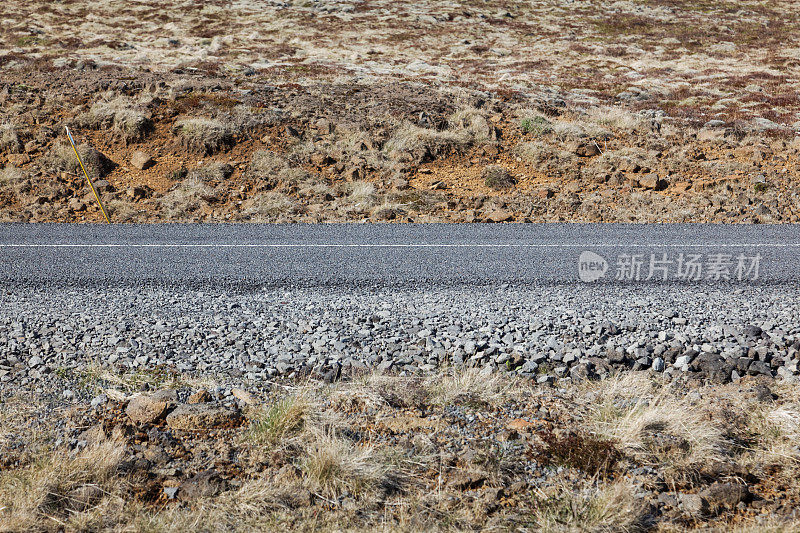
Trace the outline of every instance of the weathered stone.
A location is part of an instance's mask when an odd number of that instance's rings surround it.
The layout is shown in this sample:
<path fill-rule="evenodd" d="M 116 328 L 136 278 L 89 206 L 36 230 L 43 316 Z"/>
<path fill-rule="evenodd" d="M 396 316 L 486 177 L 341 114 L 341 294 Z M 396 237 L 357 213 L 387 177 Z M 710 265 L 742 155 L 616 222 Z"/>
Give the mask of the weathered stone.
<path fill-rule="evenodd" d="M 209 429 L 223 427 L 229 427 L 237 425 L 240 420 L 240 414 L 235 410 L 222 406 L 206 403 L 199 404 L 181 404 L 166 417 L 167 426 L 173 429 L 192 430 Z"/>
<path fill-rule="evenodd" d="M 198 391 L 189 396 L 188 401 L 189 404 L 194 404 L 210 402 L 212 398 L 211 394 L 206 389 L 202 389 Z"/>
<path fill-rule="evenodd" d="M 499 223 L 504 222 L 511 221 L 513 218 L 513 212 L 503 209 L 496 209 L 490 211 L 484 215 L 484 219 L 489 222 Z"/>
<path fill-rule="evenodd" d="M 594 141 L 588 140 L 590 141 L 574 141 L 567 146 L 568 149 L 580 157 L 592 157 L 597 155 L 600 153 L 600 149 Z"/>
<path fill-rule="evenodd" d="M 649 173 L 639 178 L 639 182 L 640 186 L 646 189 L 650 189 L 659 191 L 665 189 L 667 186 L 667 182 L 664 180 L 658 177 L 658 175 L 654 173 Z"/>
<path fill-rule="evenodd" d="M 734 507 L 741 502 L 745 502 L 749 500 L 750 494 L 748 487 L 744 483 L 728 482 L 723 483 L 717 482 L 705 488 L 699 495 L 706 500 L 711 507 L 715 509 L 725 508 L 729 509 Z"/>
<path fill-rule="evenodd" d="M 178 499 L 186 501 L 201 498 L 207 498 L 215 496 L 221 492 L 227 490 L 228 484 L 226 480 L 220 477 L 216 470 L 212 468 L 199 473 L 183 482 L 179 487 L 177 494 Z"/>
<path fill-rule="evenodd" d="M 231 393 L 234 397 L 238 399 L 246 405 L 254 405 L 258 403 L 255 397 L 249 392 L 239 388 L 232 388 Z"/>
<path fill-rule="evenodd" d="M 682 493 L 678 495 L 678 499 L 684 511 L 689 515 L 696 516 L 707 514 L 709 510 L 709 506 L 707 501 L 703 497 L 698 494 L 690 494 Z"/>
<path fill-rule="evenodd" d="M 169 401 L 152 397 L 152 396 L 141 394 L 132 398 L 129 402 L 125 411 L 127 416 L 132 422 L 142 424 L 152 423 L 161 418 L 168 409 Z"/>
<path fill-rule="evenodd" d="M 80 212 L 86 210 L 86 204 L 77 198 L 72 198 L 68 204 L 69 209 L 75 212 Z"/>
<path fill-rule="evenodd" d="M 153 166 L 155 162 L 151 156 L 141 151 L 137 151 L 132 154 L 130 161 L 130 165 L 139 170 L 145 170 Z"/>

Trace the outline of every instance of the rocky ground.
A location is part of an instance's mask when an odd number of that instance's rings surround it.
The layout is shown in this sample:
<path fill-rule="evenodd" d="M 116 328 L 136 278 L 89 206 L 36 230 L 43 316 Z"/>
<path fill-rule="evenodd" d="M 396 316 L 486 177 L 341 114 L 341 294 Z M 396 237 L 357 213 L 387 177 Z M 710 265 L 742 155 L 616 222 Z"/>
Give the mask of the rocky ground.
<path fill-rule="evenodd" d="M 66 144 L 63 126 L 70 124 L 114 221 L 225 220 L 280 221 L 642 221 L 796 222 L 798 159 L 800 155 L 796 2 L 621 1 L 437 2 L 418 3 L 368 2 L 139 2 L 132 6 L 108 0 L 87 10 L 81 3 L 25 2 L 0 6 L 0 219 L 31 221 L 96 221 L 102 218 Z"/>
<path fill-rule="evenodd" d="M 538 288 L 504 287 L 429 289 L 271 289 L 262 291 L 138 289 L 105 291 L 102 307 L 96 289 L 73 288 L 58 292 L 20 288 L 0 294 L 0 383 L 0 530 L 282 530 L 357 530 L 678 531 L 687 530 L 792 531 L 800 527 L 795 513 L 800 494 L 797 482 L 798 359 L 797 296 L 791 288 L 640 287 L 556 285 Z"/>
<path fill-rule="evenodd" d="M 60 397 L 29 391 L 3 394 L 0 421 L 0 531 L 236 531 L 296 529 L 306 531 L 463 531 L 472 530 L 557 531 L 794 531 L 798 530 L 797 419 L 800 406 L 796 387 L 762 377 L 745 377 L 736 384 L 687 386 L 643 371 L 597 381 L 549 386 L 525 378 L 482 374 L 479 370 L 450 370 L 424 378 L 371 374 L 353 375 L 331 384 L 307 379 L 265 382 L 251 388 L 194 377 L 148 371 L 88 374 Z"/>

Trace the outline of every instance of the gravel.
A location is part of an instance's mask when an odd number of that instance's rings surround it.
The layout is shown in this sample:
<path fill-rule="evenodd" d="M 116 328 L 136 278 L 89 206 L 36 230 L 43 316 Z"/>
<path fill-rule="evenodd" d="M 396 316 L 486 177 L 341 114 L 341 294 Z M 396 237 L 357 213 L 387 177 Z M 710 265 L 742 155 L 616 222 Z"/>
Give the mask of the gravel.
<path fill-rule="evenodd" d="M 258 386 L 280 376 L 290 378 L 309 373 L 330 382 L 354 372 L 372 370 L 409 375 L 431 373 L 446 365 L 479 367 L 489 372 L 507 372 L 529 376 L 541 383 L 602 377 L 618 369 L 642 370 L 679 378 L 695 377 L 723 383 L 751 374 L 797 381 L 800 340 L 798 289 L 790 287 L 747 287 L 731 291 L 699 286 L 684 287 L 559 285 L 535 288 L 506 285 L 499 287 L 463 287 L 412 289 L 329 288 L 243 291 L 151 288 L 99 290 L 87 287 L 62 290 L 22 288 L 0 294 L 0 382 L 7 391 L 15 386 L 37 389 L 48 383 L 60 383 L 65 394 L 81 394 L 73 382 L 94 367 L 124 372 L 168 368 L 187 375 L 217 376 L 221 383 Z"/>

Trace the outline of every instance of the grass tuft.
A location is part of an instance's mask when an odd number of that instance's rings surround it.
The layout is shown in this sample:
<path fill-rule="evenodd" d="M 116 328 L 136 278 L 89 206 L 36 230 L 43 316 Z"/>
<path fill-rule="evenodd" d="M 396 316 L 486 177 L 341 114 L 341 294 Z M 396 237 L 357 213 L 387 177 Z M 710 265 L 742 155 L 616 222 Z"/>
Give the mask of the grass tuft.
<path fill-rule="evenodd" d="M 190 118 L 180 120 L 176 122 L 175 129 L 184 140 L 189 148 L 196 150 L 206 155 L 210 155 L 222 150 L 228 149 L 233 146 L 234 141 L 233 136 L 233 128 L 228 124 L 219 120 L 202 117 Z"/>
<path fill-rule="evenodd" d="M 252 416 L 248 433 L 248 439 L 253 443 L 264 446 L 275 446 L 298 434 L 304 429 L 311 405 L 304 395 L 293 395 L 282 399 L 268 406 L 263 407 Z"/>

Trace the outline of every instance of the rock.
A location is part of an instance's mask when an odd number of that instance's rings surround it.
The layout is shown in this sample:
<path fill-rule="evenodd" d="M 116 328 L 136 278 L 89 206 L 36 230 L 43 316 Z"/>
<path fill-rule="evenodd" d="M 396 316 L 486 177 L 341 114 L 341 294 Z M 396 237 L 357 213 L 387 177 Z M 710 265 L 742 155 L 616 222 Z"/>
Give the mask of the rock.
<path fill-rule="evenodd" d="M 105 191 L 112 192 L 115 190 L 108 180 L 101 179 L 103 180 L 98 180 L 93 182 L 95 189 L 99 192 L 103 192 Z"/>
<path fill-rule="evenodd" d="M 653 359 L 652 366 L 651 368 L 656 372 L 660 372 L 664 371 L 665 367 L 665 361 L 661 357 L 657 357 Z"/>
<path fill-rule="evenodd" d="M 106 492 L 95 484 L 85 484 L 74 489 L 67 493 L 66 504 L 67 509 L 72 512 L 84 512 L 102 499 Z"/>
<path fill-rule="evenodd" d="M 755 360 L 748 366 L 748 373 L 751 375 L 759 375 L 772 376 L 772 371 L 770 365 L 763 361 Z"/>
<path fill-rule="evenodd" d="M 228 485 L 227 481 L 220 477 L 216 470 L 212 468 L 199 473 L 183 482 L 179 487 L 178 492 L 178 499 L 188 501 L 200 498 L 207 498 L 215 496 L 228 489 Z"/>
<path fill-rule="evenodd" d="M 152 195 L 152 190 L 146 186 L 131 186 L 126 189 L 126 194 L 130 199 L 134 200 L 138 200 L 142 199 L 147 198 Z"/>
<path fill-rule="evenodd" d="M 87 206 L 84 202 L 77 198 L 72 198 L 68 204 L 69 209 L 74 212 L 80 212 L 86 210 Z"/>
<path fill-rule="evenodd" d="M 691 366 L 704 373 L 714 382 L 724 383 L 730 380 L 730 373 L 734 366 L 723 357 L 712 353 L 704 352 L 692 361 Z"/>
<path fill-rule="evenodd" d="M 513 213 L 507 210 L 503 209 L 494 209 L 483 215 L 485 221 L 497 223 L 507 222 L 513 220 Z"/>
<path fill-rule="evenodd" d="M 166 402 L 172 406 L 178 401 L 177 391 L 173 389 L 161 389 L 154 392 L 150 395 L 153 399 Z"/>
<path fill-rule="evenodd" d="M 567 149 L 580 157 L 592 157 L 597 155 L 601 152 L 595 141 L 574 141 L 567 146 Z"/>
<path fill-rule="evenodd" d="M 746 484 L 737 482 L 716 482 L 701 491 L 700 496 L 707 501 L 709 506 L 715 510 L 724 509 L 731 509 L 737 506 L 741 502 L 747 502 L 750 498 L 750 493 Z"/>
<path fill-rule="evenodd" d="M 699 516 L 707 514 L 709 510 L 709 506 L 707 501 L 703 497 L 698 494 L 679 493 L 678 496 L 678 500 L 681 506 L 686 513 L 693 516 Z"/>
<path fill-rule="evenodd" d="M 762 333 L 762 329 L 758 326 L 752 325 L 748 325 L 744 327 L 743 332 L 744 335 L 751 338 L 756 338 L 760 337 Z"/>
<path fill-rule="evenodd" d="M 8 164 L 19 167 L 30 162 L 30 156 L 26 154 L 11 154 L 7 156 Z"/>
<path fill-rule="evenodd" d="M 141 151 L 137 151 L 133 153 L 130 159 L 130 165 L 139 170 L 145 170 L 153 166 L 155 163 L 154 159 L 146 153 Z"/>
<path fill-rule="evenodd" d="M 657 174 L 653 173 L 649 173 L 639 178 L 639 182 L 640 186 L 646 189 L 650 189 L 659 191 L 665 189 L 667 186 L 667 182 L 664 180 L 659 178 Z"/>
<path fill-rule="evenodd" d="M 250 406 L 254 405 L 258 403 L 255 397 L 250 393 L 242 389 L 238 388 L 234 388 L 230 391 L 232 395 L 246 405 Z"/>
<path fill-rule="evenodd" d="M 769 403 L 773 402 L 777 397 L 766 384 L 759 384 L 754 387 L 754 391 L 756 399 L 760 402 Z"/>
<path fill-rule="evenodd" d="M 520 418 L 516 419 L 510 421 L 506 426 L 507 429 L 512 430 L 521 431 L 525 431 L 536 425 L 532 422 Z"/>
<path fill-rule="evenodd" d="M 100 394 L 92 399 L 90 403 L 91 407 L 96 408 L 103 405 L 107 403 L 109 398 L 106 394 Z"/>
<path fill-rule="evenodd" d="M 207 389 L 202 389 L 190 395 L 187 401 L 189 404 L 193 404 L 204 403 L 212 401 L 212 396 Z"/>
<path fill-rule="evenodd" d="M 595 377 L 590 364 L 584 363 L 576 364 L 569 369 L 569 373 L 570 377 L 574 382 L 578 382 L 585 381 L 591 379 Z"/>
<path fill-rule="evenodd" d="M 781 129 L 783 128 L 783 126 L 768 119 L 760 117 L 751 120 L 751 124 L 755 130 L 759 131 Z"/>
<path fill-rule="evenodd" d="M 238 411 L 222 406 L 206 403 L 198 404 L 181 404 L 166 416 L 167 426 L 173 429 L 188 430 L 196 430 L 235 426 L 239 424 L 241 417 Z"/>
<path fill-rule="evenodd" d="M 126 414 L 131 421 L 138 424 L 145 424 L 152 423 L 160 419 L 166 413 L 169 403 L 167 400 L 154 398 L 148 395 L 140 394 L 132 398 L 129 402 L 125 410 Z"/>

